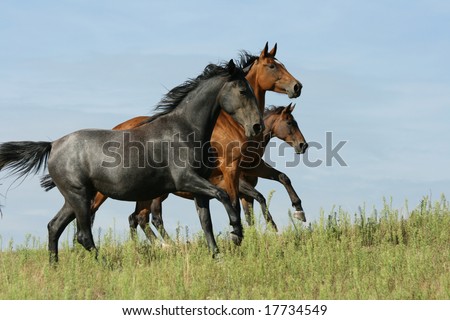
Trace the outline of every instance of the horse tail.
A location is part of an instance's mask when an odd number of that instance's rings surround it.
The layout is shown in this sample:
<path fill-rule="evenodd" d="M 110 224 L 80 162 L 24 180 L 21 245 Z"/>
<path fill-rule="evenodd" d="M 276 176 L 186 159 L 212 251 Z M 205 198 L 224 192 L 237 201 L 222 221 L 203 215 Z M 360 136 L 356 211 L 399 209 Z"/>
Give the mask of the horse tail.
<path fill-rule="evenodd" d="M 36 174 L 47 166 L 48 157 L 52 147 L 51 142 L 37 142 L 24 141 L 20 142 L 8 142 L 0 144 L 0 170 L 7 170 L 11 171 L 9 175 L 18 175 L 18 179 L 29 174 Z"/>
<path fill-rule="evenodd" d="M 56 185 L 53 181 L 51 176 L 49 174 L 45 174 L 40 180 L 40 184 L 41 186 L 46 192 L 49 191 L 55 187 L 56 187 Z"/>

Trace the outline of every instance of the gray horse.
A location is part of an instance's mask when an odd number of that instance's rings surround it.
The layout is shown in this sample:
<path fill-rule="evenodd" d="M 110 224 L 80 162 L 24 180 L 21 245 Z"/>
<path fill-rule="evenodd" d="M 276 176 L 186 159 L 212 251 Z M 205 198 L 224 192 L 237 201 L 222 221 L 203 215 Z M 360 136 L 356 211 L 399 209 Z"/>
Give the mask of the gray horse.
<path fill-rule="evenodd" d="M 189 80 L 168 92 L 157 107 L 161 110 L 150 121 L 137 128 L 124 131 L 102 130 L 81 130 L 67 135 L 53 142 L 9 142 L 0 144 L 0 170 L 9 170 L 20 176 L 37 172 L 48 164 L 49 175 L 65 199 L 64 205 L 48 225 L 50 261 L 58 261 L 58 239 L 70 221 L 75 217 L 77 221 L 77 240 L 85 249 L 97 251 L 92 237 L 90 205 L 96 191 L 114 199 L 129 201 L 138 201 L 149 200 L 164 194 L 181 191 L 194 193 L 201 223 L 210 249 L 214 254 L 219 251 L 213 235 L 211 218 L 202 208 L 207 206 L 210 198 L 214 198 L 222 202 L 229 216 L 233 242 L 240 244 L 243 234 L 240 216 L 233 208 L 227 193 L 209 182 L 207 178 L 212 167 L 209 140 L 220 110 L 229 114 L 244 127 L 246 136 L 252 137 L 262 132 L 264 125 L 253 91 L 246 80 L 243 71 L 231 61 L 226 64 L 219 65 L 209 64 L 197 78 Z"/>

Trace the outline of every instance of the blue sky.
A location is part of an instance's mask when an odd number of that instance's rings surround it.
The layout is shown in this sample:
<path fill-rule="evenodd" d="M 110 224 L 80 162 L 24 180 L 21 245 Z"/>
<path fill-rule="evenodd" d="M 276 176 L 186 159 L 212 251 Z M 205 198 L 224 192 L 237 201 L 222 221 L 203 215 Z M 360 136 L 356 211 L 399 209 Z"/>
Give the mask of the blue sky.
<path fill-rule="evenodd" d="M 167 90 L 200 73 L 207 64 L 238 57 L 238 52 L 243 49 L 258 54 L 266 42 L 279 44 L 277 56 L 292 74 L 303 83 L 304 89 L 294 113 L 307 140 L 325 144 L 326 132 L 333 132 L 333 143 L 348 141 L 339 153 L 349 166 L 341 167 L 334 161 L 332 166 L 307 167 L 302 160 L 295 168 L 285 168 L 285 161 L 296 159 L 293 150 L 286 150 L 285 159 L 274 154 L 278 169 L 287 173 L 301 197 L 309 221 L 317 219 L 322 208 L 327 214 L 339 206 L 353 214 L 364 204 L 368 210 L 381 207 L 383 197 L 392 197 L 394 206 L 406 214 L 405 199 L 411 210 L 426 194 L 437 200 L 441 193 L 450 194 L 449 146 L 450 92 L 450 4 L 443 1 L 378 1 L 371 3 L 359 1 L 284 1 L 279 3 L 256 1 L 0 1 L 0 141 L 23 140 L 54 140 L 70 132 L 84 128 L 110 128 L 134 116 L 151 114 L 153 107 Z M 55 190 L 46 194 L 40 189 L 37 178 L 29 178 L 20 185 L 10 188 L 11 179 L 1 179 L 0 191 L 3 216 L 0 221 L 2 247 L 12 238 L 20 244 L 28 233 L 46 242 L 46 225 L 63 204 L 62 196 Z M 201 230 L 193 203 L 171 196 L 164 204 L 166 228 L 173 234 L 177 225 L 188 226 L 192 233 Z M 127 230 L 127 218 L 134 204 L 110 200 L 100 209 L 94 230 L 113 228 L 124 235 Z M 275 189 L 270 209 L 276 222 L 282 227 L 289 224 L 287 212 L 291 204 L 282 185 L 262 180 L 257 187 L 264 195 Z M 212 201 L 213 220 L 216 233 L 228 230 L 226 213 L 217 201 Z M 266 104 L 287 105 L 290 101 L 287 96 L 270 93 L 266 97 Z M 324 149 L 309 151 L 310 159 L 325 159 Z"/>

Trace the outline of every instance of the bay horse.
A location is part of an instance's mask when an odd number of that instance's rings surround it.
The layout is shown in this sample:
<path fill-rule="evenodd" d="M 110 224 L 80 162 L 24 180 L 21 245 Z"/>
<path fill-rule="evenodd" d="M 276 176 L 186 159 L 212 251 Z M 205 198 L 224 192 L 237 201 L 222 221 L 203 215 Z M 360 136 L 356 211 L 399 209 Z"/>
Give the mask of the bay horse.
<path fill-rule="evenodd" d="M 296 153 L 301 154 L 305 152 L 308 146 L 295 118 L 292 113 L 296 105 L 289 104 L 288 106 L 271 107 L 265 110 L 264 115 L 264 123 L 265 129 L 263 133 L 262 146 L 264 149 L 271 138 L 276 137 L 286 142 L 293 147 Z M 142 201 L 137 202 L 134 212 L 128 218 L 132 236 L 134 236 L 138 224 L 144 232 L 147 238 L 151 241 L 157 237 L 149 226 L 150 214 L 152 214 L 152 223 L 165 241 L 170 241 L 168 234 L 164 227 L 162 216 L 162 202 L 169 196 L 166 195 L 152 200 Z M 265 197 L 258 191 L 254 188 L 258 180 L 250 180 L 251 177 L 245 175 L 246 170 L 243 168 L 239 182 L 239 197 L 248 201 L 256 200 L 260 203 L 262 212 L 267 224 L 271 225 L 277 232 L 277 226 L 272 217 L 267 207 Z M 244 211 L 247 223 L 251 226 L 254 222 L 253 209 L 246 208 Z M 215 176 L 211 181 L 215 186 L 222 187 L 224 176 Z M 193 200 L 192 195 L 181 192 L 174 193 L 181 197 Z M 120 130 L 120 125 L 115 129 Z"/>
<path fill-rule="evenodd" d="M 20 176 L 34 173 L 47 166 L 50 177 L 65 199 L 64 205 L 48 225 L 50 262 L 58 262 L 58 240 L 69 222 L 77 218 L 77 241 L 87 250 L 97 252 L 91 230 L 91 203 L 97 191 L 116 200 L 139 201 L 151 199 L 167 193 L 182 191 L 194 193 L 196 203 L 200 207 L 211 198 L 219 200 L 227 211 L 232 229 L 232 240 L 239 245 L 243 236 L 240 215 L 234 208 L 227 193 L 204 178 L 209 176 L 211 166 L 209 141 L 220 110 L 228 114 L 244 128 L 246 138 L 262 133 L 264 126 L 254 93 L 243 72 L 231 59 L 228 64 L 208 65 L 197 78 L 191 79 L 169 91 L 158 105 L 159 113 L 140 126 L 125 131 L 90 129 L 77 131 L 52 142 L 8 142 L 0 144 L 0 170 L 9 170 Z M 217 250 L 209 218 L 199 209 L 200 220 L 210 249 L 214 254 Z M 185 162 L 180 166 L 179 159 Z"/>
<path fill-rule="evenodd" d="M 227 113 L 221 112 L 218 118 L 211 137 L 211 144 L 217 153 L 219 165 L 211 174 L 212 180 L 216 176 L 223 176 L 222 188 L 227 192 L 236 211 L 240 212 L 239 199 L 239 183 L 240 171 L 243 167 L 242 159 L 253 155 L 247 154 L 252 151 L 242 129 Z M 277 50 L 277 44 L 269 51 L 267 42 L 258 57 L 243 51 L 241 55 L 240 67 L 244 69 L 247 73 L 246 77 L 254 91 L 261 114 L 265 108 L 265 92 L 272 91 L 283 94 L 287 94 L 289 98 L 295 98 L 301 95 L 302 84 L 290 74 L 284 65 L 275 58 Z M 259 148 L 259 155 L 254 159 L 260 166 L 247 174 L 254 175 L 278 181 L 284 185 L 288 193 L 295 211 L 294 216 L 301 220 L 306 221 L 305 215 L 301 205 L 301 201 L 291 184 L 290 179 L 283 173 L 260 161 L 263 149 Z M 122 130 L 136 127 L 151 117 L 145 116 L 138 116 L 118 125 L 112 130 Z M 97 193 L 92 208 L 93 215 L 107 198 L 102 193 Z M 202 205 L 201 210 L 209 210 L 208 205 Z M 247 211 L 249 206 L 245 206 Z M 252 166 L 257 165 L 253 162 Z"/>

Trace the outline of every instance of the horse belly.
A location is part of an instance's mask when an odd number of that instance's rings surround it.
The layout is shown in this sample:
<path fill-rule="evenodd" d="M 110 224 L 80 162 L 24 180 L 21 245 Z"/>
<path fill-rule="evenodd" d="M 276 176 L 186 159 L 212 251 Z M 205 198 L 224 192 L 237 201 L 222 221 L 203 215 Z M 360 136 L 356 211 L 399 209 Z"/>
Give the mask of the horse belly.
<path fill-rule="evenodd" d="M 140 201 L 153 199 L 163 194 L 172 192 L 175 187 L 170 175 L 170 173 L 164 172 L 167 170 L 159 169 L 147 169 L 141 168 L 139 169 L 123 169 L 116 173 L 109 172 L 107 176 L 103 175 L 104 176 L 93 177 L 93 183 L 96 190 L 114 199 L 129 201 Z"/>

